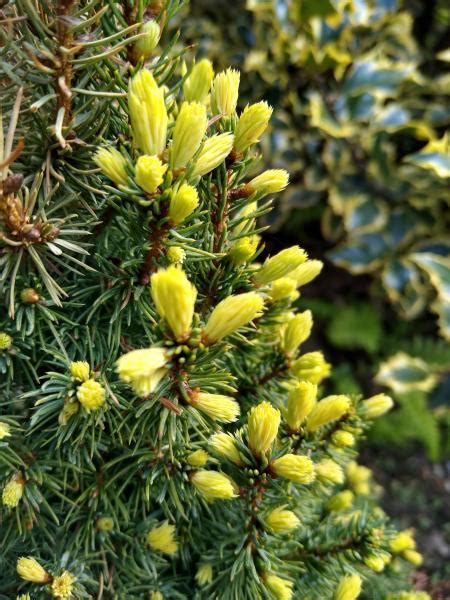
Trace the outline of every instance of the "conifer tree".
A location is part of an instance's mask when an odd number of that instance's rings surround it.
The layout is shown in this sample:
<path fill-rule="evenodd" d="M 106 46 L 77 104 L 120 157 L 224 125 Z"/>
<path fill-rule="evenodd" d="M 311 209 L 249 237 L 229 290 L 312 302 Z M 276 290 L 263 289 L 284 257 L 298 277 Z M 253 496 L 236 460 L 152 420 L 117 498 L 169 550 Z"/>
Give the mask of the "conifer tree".
<path fill-rule="evenodd" d="M 215 74 L 208 59 L 185 65 L 175 37 L 165 33 L 182 2 L 55 1 L 47 3 L 19 0 L 3 7 L 5 87 L 2 92 L 4 125 L 1 129 L 0 261 L 2 265 L 0 331 L 1 408 L 0 425 L 0 598 L 222 599 L 295 598 L 421 598 L 420 594 L 406 591 L 408 566 L 421 564 L 411 531 L 397 532 L 377 503 L 377 489 L 367 468 L 357 464 L 357 445 L 373 419 L 390 410 L 393 401 L 383 394 L 365 400 L 345 395 L 322 397 L 320 385 L 331 369 L 320 351 L 302 351 L 314 323 L 310 312 L 295 312 L 298 289 L 320 274 L 321 263 L 296 246 L 256 263 L 263 249 L 257 218 L 270 210 L 273 196 L 288 185 L 288 173 L 274 169 L 252 176 L 257 159 L 257 143 L 270 122 L 271 108 L 263 101 L 238 109 L 240 73 L 232 69 Z"/>

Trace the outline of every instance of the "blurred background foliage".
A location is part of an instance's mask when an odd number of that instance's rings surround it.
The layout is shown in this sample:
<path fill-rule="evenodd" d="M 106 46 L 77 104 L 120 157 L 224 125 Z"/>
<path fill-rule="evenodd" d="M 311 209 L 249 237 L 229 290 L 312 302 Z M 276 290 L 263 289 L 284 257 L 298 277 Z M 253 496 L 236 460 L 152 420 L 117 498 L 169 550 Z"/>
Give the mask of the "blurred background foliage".
<path fill-rule="evenodd" d="M 445 0 L 413 1 L 379 0 L 246 0 L 225 1 L 191 0 L 189 15 L 183 26 L 185 40 L 200 41 L 192 51 L 197 57 L 208 56 L 219 69 L 230 64 L 242 70 L 241 87 L 243 98 L 267 99 L 275 108 L 271 134 L 265 138 L 265 154 L 271 167 L 288 168 L 292 183 L 281 197 L 273 217 L 276 233 L 265 238 L 270 249 L 300 242 L 315 257 L 325 261 L 324 273 L 299 302 L 304 308 L 312 307 L 318 321 L 316 334 L 336 368 L 331 389 L 371 392 L 382 387 L 394 394 L 399 408 L 390 418 L 381 419 L 374 433 L 374 443 L 407 446 L 419 440 L 433 461 L 449 454 L 450 410 L 448 406 L 450 359 L 450 140 L 447 133 L 450 123 L 450 7 Z"/>

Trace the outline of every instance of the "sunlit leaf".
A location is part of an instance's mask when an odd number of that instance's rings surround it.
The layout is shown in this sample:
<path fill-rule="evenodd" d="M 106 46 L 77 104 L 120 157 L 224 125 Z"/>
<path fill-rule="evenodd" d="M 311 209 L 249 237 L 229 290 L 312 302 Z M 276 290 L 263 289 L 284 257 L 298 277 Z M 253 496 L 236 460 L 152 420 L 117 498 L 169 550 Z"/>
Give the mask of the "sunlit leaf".
<path fill-rule="evenodd" d="M 434 388 L 438 380 L 437 376 L 431 372 L 427 364 L 421 359 L 412 357 L 405 353 L 401 352 L 394 355 L 380 365 L 379 371 L 376 376 L 376 381 L 380 384 L 385 386 L 398 393 L 404 393 L 412 391 L 420 391 L 427 392 Z"/>
<path fill-rule="evenodd" d="M 422 168 L 432 170 L 441 178 L 450 178 L 450 141 L 447 133 L 439 140 L 432 140 L 419 152 L 409 155 L 405 159 L 406 162 L 412 163 Z"/>

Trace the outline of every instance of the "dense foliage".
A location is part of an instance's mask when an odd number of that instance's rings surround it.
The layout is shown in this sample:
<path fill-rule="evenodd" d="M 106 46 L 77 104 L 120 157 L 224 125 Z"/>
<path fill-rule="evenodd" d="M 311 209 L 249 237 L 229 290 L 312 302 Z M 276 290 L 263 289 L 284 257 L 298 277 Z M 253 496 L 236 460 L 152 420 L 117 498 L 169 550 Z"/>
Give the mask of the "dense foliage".
<path fill-rule="evenodd" d="M 355 276 L 368 275 L 362 282 L 345 277 L 345 305 L 336 308 L 340 276 L 338 271 L 327 272 L 336 278 L 325 292 L 329 302 L 320 306 L 331 351 L 338 354 L 344 386 L 355 361 L 361 362 L 360 349 L 369 355 L 359 377 L 352 377 L 355 389 L 369 387 L 375 364 L 380 364 L 379 383 L 388 386 L 403 404 L 405 390 L 399 391 L 405 378 L 426 399 L 433 390 L 434 404 L 447 394 L 441 383 L 449 368 L 449 347 L 436 340 L 437 334 L 449 340 L 449 303 L 448 286 L 450 280 L 449 209 L 450 145 L 446 131 L 450 121 L 448 60 L 445 2 L 423 3 L 419 31 L 415 31 L 412 3 L 376 1 L 309 1 L 251 0 L 241 3 L 237 12 L 222 2 L 212 4 L 193 0 L 190 34 L 202 38 L 202 52 L 240 66 L 246 72 L 244 93 L 245 98 L 265 98 L 275 106 L 271 132 L 264 142 L 265 155 L 272 165 L 288 168 L 292 182 L 279 201 L 273 224 L 284 234 L 308 243 L 320 259 L 326 258 Z M 441 453 L 444 436 L 438 434 L 441 421 L 448 421 L 448 409 L 441 407 L 433 413 L 428 402 L 415 402 L 417 419 L 430 425 L 411 436 L 411 428 L 395 427 L 394 441 L 405 441 L 415 437 L 422 439 L 434 459 Z M 396 365 L 401 351 L 404 365 L 401 369 L 384 368 L 384 364 Z M 231 18 L 237 18 L 237 27 L 227 27 Z M 346 362 L 343 350 L 355 351 Z M 368 328 L 354 327 L 362 319 Z M 407 422 L 399 413 L 399 424 Z"/>
<path fill-rule="evenodd" d="M 296 289 L 317 277 L 322 265 L 295 245 L 258 264 L 252 261 L 263 250 L 256 219 L 271 209 L 271 197 L 287 185 L 287 172 L 271 169 L 253 178 L 256 143 L 268 125 L 272 109 L 263 101 L 238 111 L 239 71 L 228 70 L 215 74 L 209 61 L 183 65 L 173 37 L 165 33 L 181 4 L 177 2 L 66 1 L 45 3 L 20 0 L 2 7 L 2 19 L 6 21 L 3 69 L 8 85 L 2 89 L 5 128 L 1 127 L 0 253 L 2 269 L 0 332 L 1 383 L 0 454 L 1 507 L 0 512 L 0 598 L 41 598 L 207 598 L 240 599 L 309 597 L 332 598 L 422 598 L 427 594 L 406 592 L 408 567 L 422 562 L 410 530 L 397 533 L 377 502 L 378 491 L 367 468 L 357 464 L 357 441 L 364 437 L 372 420 L 389 410 L 393 401 L 382 394 L 363 400 L 360 395 L 324 395 L 321 384 L 331 370 L 320 351 L 304 352 L 301 347 L 313 329 L 311 311 L 295 312 Z"/>

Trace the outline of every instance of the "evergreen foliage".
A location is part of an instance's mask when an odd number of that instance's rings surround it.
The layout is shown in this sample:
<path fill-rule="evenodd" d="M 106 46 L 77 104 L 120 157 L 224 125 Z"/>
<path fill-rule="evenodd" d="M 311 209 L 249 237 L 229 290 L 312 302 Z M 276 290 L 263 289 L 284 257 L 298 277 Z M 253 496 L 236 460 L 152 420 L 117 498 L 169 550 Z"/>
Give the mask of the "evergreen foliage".
<path fill-rule="evenodd" d="M 167 31 L 182 2 L 65 1 L 44 3 L 21 0 L 2 8 L 6 22 L 3 67 L 8 84 L 1 92 L 8 131 L 3 139 L 0 211 L 2 275 L 0 329 L 1 382 L 0 455 L 1 506 L 0 511 L 0 598 L 222 599 L 293 598 L 419 598 L 406 591 L 408 566 L 421 564 L 411 531 L 397 533 L 377 502 L 377 488 L 368 469 L 357 464 L 357 440 L 364 437 L 372 420 L 391 409 L 392 399 L 382 394 L 368 399 L 342 394 L 323 397 L 321 383 L 331 370 L 321 353 L 301 350 L 312 329 L 311 312 L 294 313 L 295 288 L 316 276 L 321 267 L 296 245 L 260 263 L 253 262 L 263 249 L 256 220 L 271 209 L 272 197 L 287 185 L 287 173 L 273 169 L 253 178 L 257 143 L 272 112 L 264 102 L 237 111 L 239 72 L 230 70 L 214 76 L 210 64 L 181 65 L 183 54 Z"/>

